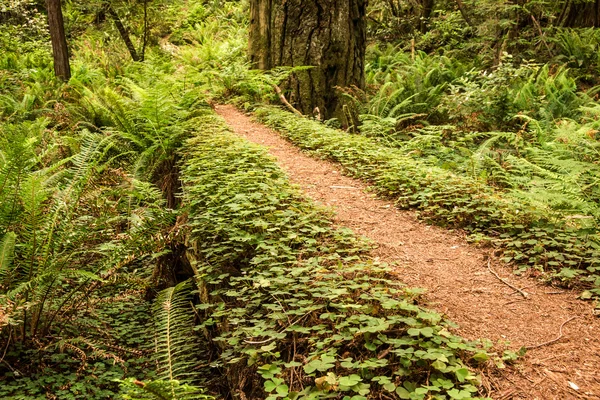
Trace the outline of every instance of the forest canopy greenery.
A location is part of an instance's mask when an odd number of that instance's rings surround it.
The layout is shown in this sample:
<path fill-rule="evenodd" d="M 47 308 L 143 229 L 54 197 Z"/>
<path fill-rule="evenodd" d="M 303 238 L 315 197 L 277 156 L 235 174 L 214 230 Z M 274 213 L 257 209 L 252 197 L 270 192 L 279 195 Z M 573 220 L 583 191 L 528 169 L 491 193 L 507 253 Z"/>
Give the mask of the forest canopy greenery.
<path fill-rule="evenodd" d="M 251 9 L 246 1 L 66 1 L 62 3 L 71 74 L 67 82 L 55 78 L 45 4 L 38 0 L 0 0 L 0 397 L 20 399 L 78 399 L 337 398 L 464 399 L 482 396 L 477 369 L 484 365 L 500 367 L 516 358 L 515 352 L 498 353 L 485 342 L 469 342 L 451 333 L 453 323 L 420 304 L 420 290 L 405 287 L 369 256 L 369 246 L 351 232 L 333 227 L 329 215 L 302 197 L 263 150 L 232 134 L 211 109 L 211 103 L 228 101 L 251 111 L 300 147 L 341 163 L 348 173 L 366 180 L 401 207 L 417 209 L 424 220 L 467 231 L 471 240 L 492 248 L 517 270 L 578 291 L 583 299 L 600 299 L 600 105 L 600 33 L 592 12 L 598 1 L 372 0 L 365 11 L 364 85 L 334 88 L 343 116 L 324 120 L 318 111 L 302 118 L 265 104 L 281 104 L 274 87 L 295 107 L 292 85 L 317 66 L 281 65 L 266 71 L 254 70 L 247 52 Z"/>

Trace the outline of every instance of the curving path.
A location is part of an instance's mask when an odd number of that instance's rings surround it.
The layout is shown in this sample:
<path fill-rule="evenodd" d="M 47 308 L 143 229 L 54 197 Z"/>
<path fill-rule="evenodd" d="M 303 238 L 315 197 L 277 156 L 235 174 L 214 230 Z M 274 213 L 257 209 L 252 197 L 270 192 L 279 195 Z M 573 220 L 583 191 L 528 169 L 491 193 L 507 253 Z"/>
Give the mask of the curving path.
<path fill-rule="evenodd" d="M 428 289 L 425 297 L 430 307 L 444 313 L 459 326 L 455 333 L 471 339 L 488 338 L 499 344 L 494 347 L 499 351 L 506 348 L 515 350 L 523 346 L 531 347 L 524 358 L 514 366 L 502 370 L 489 366 L 482 371 L 484 394 L 495 399 L 600 399 L 600 318 L 594 316 L 591 304 L 578 300 L 576 293 L 546 286 L 532 278 L 515 276 L 508 267 L 493 259 L 488 260 L 488 251 L 469 244 L 459 234 L 424 224 L 416 219 L 414 213 L 396 209 L 391 202 L 375 198 L 363 182 L 345 176 L 336 164 L 307 156 L 272 130 L 255 122 L 231 106 L 216 106 L 216 112 L 224 118 L 234 132 L 250 141 L 266 146 L 293 183 L 298 184 L 308 197 L 333 209 L 336 223 L 350 228 L 371 240 L 375 246 L 372 255 L 390 264 L 400 280 L 410 285 Z M 501 281 L 499 277 L 527 293 L 527 298 Z"/>

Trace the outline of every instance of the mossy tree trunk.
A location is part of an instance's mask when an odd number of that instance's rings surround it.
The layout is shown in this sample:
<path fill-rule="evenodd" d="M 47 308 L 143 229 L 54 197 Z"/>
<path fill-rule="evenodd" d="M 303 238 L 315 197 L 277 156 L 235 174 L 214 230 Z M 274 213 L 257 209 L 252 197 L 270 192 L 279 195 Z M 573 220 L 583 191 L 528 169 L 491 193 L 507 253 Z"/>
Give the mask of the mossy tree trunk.
<path fill-rule="evenodd" d="M 341 92 L 345 88 L 355 87 L 363 89 L 365 84 L 364 65 L 366 42 L 366 0 L 250 0 L 251 12 L 249 50 L 251 61 L 256 68 L 266 70 L 279 66 L 313 66 L 313 68 L 295 73 L 283 87 L 291 103 L 304 114 L 312 114 L 317 106 L 322 117 L 326 119 L 335 117 L 347 124 Z"/>

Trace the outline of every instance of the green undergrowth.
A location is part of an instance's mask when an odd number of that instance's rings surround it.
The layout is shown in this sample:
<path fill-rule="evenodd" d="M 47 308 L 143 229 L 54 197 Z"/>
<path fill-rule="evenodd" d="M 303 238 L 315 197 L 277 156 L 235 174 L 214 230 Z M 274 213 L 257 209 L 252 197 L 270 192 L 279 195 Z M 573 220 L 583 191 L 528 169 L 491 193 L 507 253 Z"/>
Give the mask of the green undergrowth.
<path fill-rule="evenodd" d="M 246 398 L 289 399 L 329 398 L 360 399 L 387 397 L 406 399 L 462 399 L 477 397 L 479 378 L 465 362 L 485 361 L 489 356 L 475 343 L 467 342 L 449 332 L 451 324 L 440 315 L 420 306 L 418 301 L 421 291 L 408 288 L 391 278 L 387 269 L 369 258 L 366 244 L 347 230 L 333 228 L 326 212 L 303 199 L 262 147 L 251 144 L 228 131 L 224 122 L 213 114 L 200 118 L 198 134 L 185 144 L 182 171 L 185 204 L 188 209 L 188 255 L 196 269 L 200 303 L 196 307 L 202 323 L 196 328 L 214 343 L 212 367 L 220 370 L 222 391 L 236 395 L 243 392 Z"/>
<path fill-rule="evenodd" d="M 152 295 L 169 284 L 165 269 L 177 278 L 178 270 L 168 270 L 172 243 L 176 235 L 170 232 L 177 218 L 175 194 L 178 190 L 175 150 L 192 129 L 195 111 L 208 105 L 176 76 L 170 57 L 157 49 L 148 49 L 145 63 L 135 63 L 121 58 L 109 69 L 103 68 L 108 50 L 94 32 L 87 33 L 72 48 L 72 77 L 67 83 L 54 78 L 48 44 L 22 43 L 0 29 L 0 81 L 0 398 L 14 399 L 153 398 L 152 391 L 159 389 L 201 398 L 208 398 L 177 374 L 167 374 L 161 344 L 165 324 L 151 306 Z"/>
<path fill-rule="evenodd" d="M 369 98 L 362 118 L 361 133 L 391 147 L 397 148 L 416 159 L 460 175 L 478 179 L 509 196 L 518 197 L 565 215 L 586 219 L 587 226 L 598 225 L 600 193 L 597 183 L 600 170 L 597 162 L 599 146 L 597 132 L 600 110 L 593 100 L 598 88 L 579 89 L 577 74 L 567 68 L 531 63 L 515 63 L 510 55 L 504 55 L 501 64 L 491 71 L 482 71 L 446 57 L 418 53 L 414 59 L 392 47 L 384 49 L 374 48 L 367 66 L 368 81 L 377 89 Z M 419 101 L 426 93 L 435 93 L 434 97 Z"/>
<path fill-rule="evenodd" d="M 587 290 L 583 296 L 589 298 L 600 294 L 600 238 L 594 225 L 590 226 L 586 218 L 568 217 L 549 208 L 544 208 L 524 198 L 512 197 L 498 191 L 476 179 L 457 175 L 445 169 L 427 164 L 425 160 L 415 159 L 401 149 L 390 148 L 372 139 L 328 128 L 317 122 L 295 117 L 276 108 L 262 107 L 255 112 L 259 120 L 278 130 L 287 138 L 300 147 L 342 164 L 349 174 L 372 182 L 380 194 L 396 199 L 397 205 L 403 208 L 417 208 L 424 219 L 447 227 L 463 229 L 472 234 L 475 239 L 490 241 L 501 249 L 505 261 L 512 262 L 521 270 L 532 268 L 546 278 L 569 284 L 580 284 Z"/>
<path fill-rule="evenodd" d="M 154 375 L 150 344 L 153 336 L 149 326 L 151 316 L 148 303 L 140 300 L 142 294 L 138 291 L 128 291 L 126 285 L 102 291 L 103 299 L 96 296 L 89 299 L 90 303 L 87 312 L 80 312 L 76 317 L 77 321 L 65 323 L 61 341 L 52 342 L 45 339 L 34 345 L 12 345 L 2 358 L 5 362 L 0 380 L 0 397 L 6 399 L 32 400 L 43 399 L 99 399 L 114 398 L 120 391 L 119 380 L 128 377 L 139 379 L 151 379 Z M 119 289 L 124 291 L 117 295 Z"/>

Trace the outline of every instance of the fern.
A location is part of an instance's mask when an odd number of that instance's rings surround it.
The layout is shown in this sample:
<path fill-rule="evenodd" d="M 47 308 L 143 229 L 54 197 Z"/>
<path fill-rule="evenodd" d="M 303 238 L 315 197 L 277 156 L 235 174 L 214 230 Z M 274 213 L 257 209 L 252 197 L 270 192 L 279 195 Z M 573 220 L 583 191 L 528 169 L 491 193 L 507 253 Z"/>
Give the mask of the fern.
<path fill-rule="evenodd" d="M 6 282 L 6 277 L 9 273 L 9 269 L 11 265 L 12 261 L 14 257 L 14 251 L 16 239 L 16 234 L 13 232 L 7 232 L 0 241 L 0 279 Z"/>
<path fill-rule="evenodd" d="M 159 379 L 169 382 L 172 397 L 174 395 L 179 383 L 190 385 L 194 383 L 192 372 L 197 365 L 198 346 L 193 328 L 194 318 L 194 312 L 192 308 L 191 297 L 192 283 L 189 279 L 175 286 L 164 290 L 159 294 L 154 303 L 153 308 L 156 330 L 156 347 L 155 358 L 157 363 Z"/>
<path fill-rule="evenodd" d="M 591 68 L 598 59 L 598 44 L 599 36 L 597 30 L 593 28 L 575 29 L 567 29 L 563 28 L 558 30 L 555 34 L 549 37 L 550 40 L 557 44 L 561 54 L 557 58 L 562 61 L 566 60 L 571 67 L 580 68 Z"/>
<path fill-rule="evenodd" d="M 207 400 L 214 399 L 214 397 L 202 393 L 198 388 L 191 385 L 183 384 L 178 381 L 171 381 L 157 380 L 146 382 L 140 381 L 133 379 L 121 381 L 121 388 L 124 392 L 122 398 L 128 400 Z"/>

